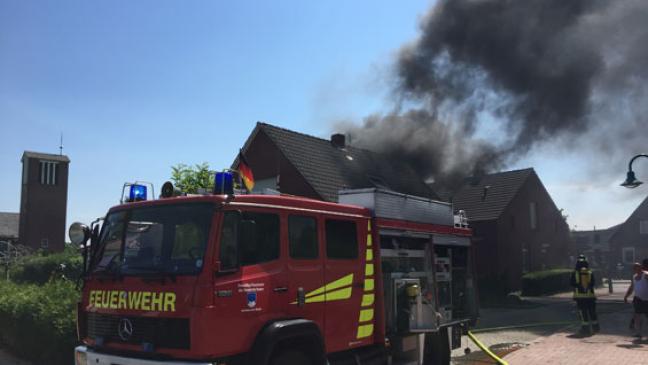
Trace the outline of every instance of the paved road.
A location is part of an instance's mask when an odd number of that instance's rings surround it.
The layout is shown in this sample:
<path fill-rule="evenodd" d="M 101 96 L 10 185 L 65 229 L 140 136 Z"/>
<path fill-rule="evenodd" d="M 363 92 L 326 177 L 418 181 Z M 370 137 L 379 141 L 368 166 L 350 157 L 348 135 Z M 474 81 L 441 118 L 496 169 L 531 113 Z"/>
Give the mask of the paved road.
<path fill-rule="evenodd" d="M 525 346 L 540 338 L 550 335 L 559 329 L 566 326 L 565 324 L 557 324 L 520 328 L 509 328 L 512 327 L 534 325 L 550 322 L 568 322 L 576 319 L 576 314 L 572 301 L 568 300 L 555 300 L 551 298 L 532 298 L 528 300 L 534 304 L 526 308 L 518 308 L 514 309 L 508 308 L 480 309 L 480 319 L 475 330 L 477 338 L 488 347 L 514 347 Z M 467 361 L 460 361 L 467 347 L 472 353 L 482 351 L 465 335 L 462 339 L 462 348 L 454 350 L 452 354 L 456 364 L 465 364 Z M 487 330 L 487 332 L 480 332 L 480 330 Z M 505 329 L 496 328 L 509 327 Z"/>
<path fill-rule="evenodd" d="M 615 294 L 609 295 L 606 288 L 599 290 L 598 311 L 601 317 L 602 333 L 593 337 L 582 339 L 576 339 L 569 337 L 578 329 L 578 325 L 561 324 L 543 325 L 535 327 L 511 329 L 502 329 L 476 334 L 485 345 L 502 351 L 497 351 L 505 355 L 507 349 L 518 349 L 503 358 L 511 364 L 575 364 L 582 360 L 588 365 L 617 363 L 622 364 L 648 364 L 648 346 L 632 342 L 627 326 L 632 310 L 631 306 L 623 303 L 623 296 L 629 282 L 615 282 Z M 524 309 L 489 309 L 481 311 L 482 318 L 478 327 L 484 329 L 547 322 L 570 322 L 576 319 L 575 307 L 568 292 L 550 297 L 527 298 L 538 306 Z M 453 351 L 453 364 L 493 364 L 492 360 L 482 361 L 485 356 L 469 339 L 465 338 L 461 340 L 464 348 Z M 612 347 L 604 352 L 615 358 L 624 359 L 624 362 L 613 361 L 587 348 L 591 345 L 600 348 Z M 467 356 L 462 356 L 466 347 L 478 352 Z M 579 353 L 583 351 L 579 357 L 570 360 L 571 353 Z"/>

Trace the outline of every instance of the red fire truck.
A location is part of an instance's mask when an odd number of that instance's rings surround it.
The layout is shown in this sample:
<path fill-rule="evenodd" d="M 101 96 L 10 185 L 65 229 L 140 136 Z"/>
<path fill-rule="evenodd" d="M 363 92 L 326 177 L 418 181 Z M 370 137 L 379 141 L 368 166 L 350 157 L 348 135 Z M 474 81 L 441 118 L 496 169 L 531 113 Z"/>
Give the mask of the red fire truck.
<path fill-rule="evenodd" d="M 89 227 L 76 222 L 70 229 L 70 240 L 85 248 L 82 299 L 78 306 L 78 335 L 83 344 L 75 349 L 76 365 L 144 365 L 329 364 L 449 364 L 450 350 L 459 346 L 461 335 L 478 318 L 472 266 L 471 232 L 462 219 L 457 219 L 450 204 L 377 189 L 340 191 L 338 204 L 299 197 L 278 195 L 213 194 L 192 196 L 180 194 L 167 182 L 159 199 L 147 200 L 147 186 L 133 184 L 124 203 L 110 209 L 100 225 L 97 221 Z"/>

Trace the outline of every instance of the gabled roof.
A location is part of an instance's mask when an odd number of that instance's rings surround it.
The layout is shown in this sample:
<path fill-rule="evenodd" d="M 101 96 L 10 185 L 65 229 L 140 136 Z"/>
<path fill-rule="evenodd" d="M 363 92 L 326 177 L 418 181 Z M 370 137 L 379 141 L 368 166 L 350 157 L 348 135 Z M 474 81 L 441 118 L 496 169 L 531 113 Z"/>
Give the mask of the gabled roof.
<path fill-rule="evenodd" d="M 324 200 L 338 202 L 338 190 L 376 187 L 396 191 L 401 193 L 434 199 L 438 199 L 437 195 L 426 185 L 418 174 L 404 161 L 392 161 L 386 156 L 367 150 L 347 145 L 343 148 L 336 147 L 328 140 L 296 132 L 268 124 L 259 122 L 246 143 L 245 151 L 258 132 L 264 132 L 273 142 L 286 158 L 299 172 L 311 186 Z"/>
<path fill-rule="evenodd" d="M 640 214 L 641 211 L 645 211 L 644 207 L 648 204 L 648 197 L 646 197 L 637 207 L 623 223 L 619 225 L 612 235 L 609 239 L 610 241 L 614 239 L 616 239 L 615 238 L 619 232 L 623 231 L 627 223 L 634 217 Z"/>
<path fill-rule="evenodd" d="M 55 161 L 64 162 L 70 162 L 69 158 L 65 155 L 60 155 L 54 154 L 44 153 L 29 151 L 24 151 L 22 159 L 23 160 L 26 158 L 35 158 L 39 159 Z"/>
<path fill-rule="evenodd" d="M 525 169 L 508 171 L 484 175 L 480 177 L 475 177 L 467 178 L 464 184 L 454 196 L 452 201 L 456 210 L 464 210 L 470 222 L 471 221 L 481 221 L 494 220 L 498 219 L 530 176 L 535 173 L 532 167 Z"/>
<path fill-rule="evenodd" d="M 623 224 L 619 224 L 605 229 L 585 230 L 575 230 L 570 232 L 572 240 L 575 244 L 580 245 L 588 246 L 593 249 L 598 248 L 604 250 L 609 250 L 609 243 L 611 238 L 622 225 Z M 598 237 L 598 243 L 597 240 L 597 235 Z"/>
<path fill-rule="evenodd" d="M 19 213 L 0 212 L 0 238 L 12 238 L 17 239 L 19 234 Z"/>

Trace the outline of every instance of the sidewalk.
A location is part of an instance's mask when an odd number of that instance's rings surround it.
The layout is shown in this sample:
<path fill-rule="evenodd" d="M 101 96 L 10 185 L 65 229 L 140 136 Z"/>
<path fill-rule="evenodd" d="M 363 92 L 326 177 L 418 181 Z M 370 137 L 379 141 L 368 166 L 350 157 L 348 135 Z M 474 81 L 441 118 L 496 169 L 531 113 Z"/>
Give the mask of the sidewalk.
<path fill-rule="evenodd" d="M 648 364 L 648 341 L 639 342 L 630 336 L 631 333 L 628 326 L 632 311 L 632 306 L 623 304 L 623 295 L 625 291 L 615 287 L 615 294 L 609 294 L 605 291 L 596 291 L 599 296 L 597 309 L 602 332 L 590 337 L 578 338 L 573 335 L 578 329 L 578 325 L 564 328 L 549 336 L 538 339 L 527 346 L 505 356 L 504 360 L 511 365 L 559 364 L 580 365 L 614 364 L 633 365 L 643 365 Z M 644 334 L 648 336 L 648 325 L 644 324 Z M 555 299 L 562 299 L 562 295 L 558 295 Z"/>

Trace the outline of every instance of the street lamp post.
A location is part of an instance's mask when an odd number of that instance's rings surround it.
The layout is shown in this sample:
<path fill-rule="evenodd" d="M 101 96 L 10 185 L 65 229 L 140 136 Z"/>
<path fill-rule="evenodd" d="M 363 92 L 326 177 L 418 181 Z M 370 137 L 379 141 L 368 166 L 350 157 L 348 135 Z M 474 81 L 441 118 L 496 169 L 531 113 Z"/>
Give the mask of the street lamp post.
<path fill-rule="evenodd" d="M 633 157 L 629 160 L 627 175 L 626 180 L 622 183 L 620 185 L 627 188 L 635 188 L 644 183 L 637 179 L 635 174 L 632 169 L 632 165 L 635 160 L 640 157 L 644 157 L 648 158 L 648 154 L 638 154 Z M 610 278 L 608 282 L 609 286 L 609 290 L 611 294 L 612 291 L 612 281 Z"/>
<path fill-rule="evenodd" d="M 621 186 L 623 186 L 627 188 L 635 188 L 642 184 L 643 184 L 643 182 L 638 180 L 635 175 L 634 171 L 632 169 L 632 165 L 635 160 L 640 157 L 644 157 L 648 158 L 648 154 L 639 154 L 635 156 L 629 161 L 627 176 L 626 180 L 622 183 L 621 182 Z"/>

